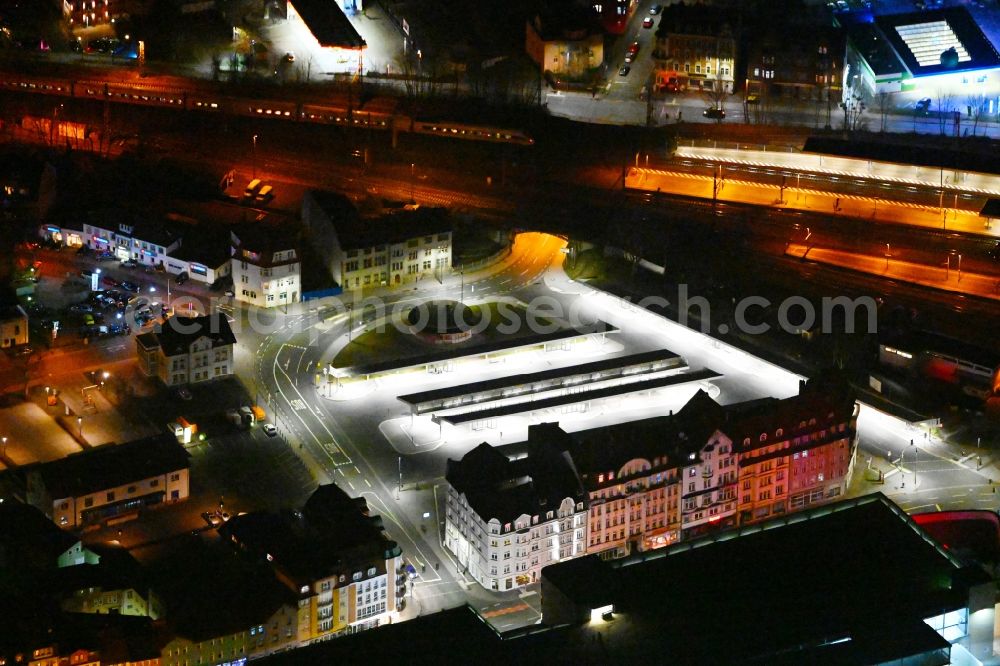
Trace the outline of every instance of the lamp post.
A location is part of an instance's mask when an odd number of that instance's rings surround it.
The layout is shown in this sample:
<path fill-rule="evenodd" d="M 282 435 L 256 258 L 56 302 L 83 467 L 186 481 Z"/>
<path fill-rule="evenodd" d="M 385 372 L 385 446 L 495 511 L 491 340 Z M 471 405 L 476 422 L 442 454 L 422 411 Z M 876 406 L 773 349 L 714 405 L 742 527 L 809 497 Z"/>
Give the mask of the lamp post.
<path fill-rule="evenodd" d="M 0 457 L 6 458 L 6 455 L 7 437 L 3 435 L 2 440 L 2 454 L 0 454 Z"/>
<path fill-rule="evenodd" d="M 957 255 L 958 261 L 957 265 L 958 275 L 958 282 L 961 282 L 962 276 L 962 256 L 963 255 L 959 254 Z"/>
<path fill-rule="evenodd" d="M 888 270 L 889 264 L 889 260 L 891 251 L 890 244 L 886 242 L 886 267 L 885 265 L 886 270 Z"/>
<path fill-rule="evenodd" d="M 410 176 L 410 200 L 411 204 L 415 202 L 414 199 L 414 191 L 415 169 L 415 163 L 411 163 Z"/>
<path fill-rule="evenodd" d="M 82 426 L 83 420 L 82 416 L 78 416 L 77 418 L 78 428 L 78 434 L 80 439 L 82 439 Z"/>
<path fill-rule="evenodd" d="M 256 148 L 258 136 L 256 133 L 252 137 L 252 176 L 255 180 L 256 176 Z"/>

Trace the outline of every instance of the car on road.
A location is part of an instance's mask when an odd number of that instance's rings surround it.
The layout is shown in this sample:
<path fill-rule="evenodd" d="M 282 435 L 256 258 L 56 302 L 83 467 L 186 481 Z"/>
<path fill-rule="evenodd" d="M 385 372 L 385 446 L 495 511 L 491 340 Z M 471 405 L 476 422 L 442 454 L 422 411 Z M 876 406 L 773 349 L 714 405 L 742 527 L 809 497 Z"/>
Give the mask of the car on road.
<path fill-rule="evenodd" d="M 88 304 L 81 303 L 70 306 L 69 311 L 72 313 L 91 313 L 93 310 L 92 306 Z"/>
<path fill-rule="evenodd" d="M 139 285 L 135 283 L 128 281 L 123 281 L 117 286 L 119 286 L 126 290 L 130 292 L 137 293 L 140 289 Z"/>
<path fill-rule="evenodd" d="M 720 120 L 725 118 L 725 110 L 721 108 L 712 107 L 704 110 L 702 115 L 707 118 Z"/>
<path fill-rule="evenodd" d="M 265 423 L 262 427 L 265 434 L 269 437 L 274 437 L 278 435 L 277 429 L 275 425 L 271 423 Z"/>
<path fill-rule="evenodd" d="M 175 284 L 180 285 L 184 284 L 189 278 L 188 272 L 181 272 L 176 276 L 175 280 Z"/>
<path fill-rule="evenodd" d="M 286 52 L 283 57 L 284 61 L 288 63 L 293 63 L 295 60 L 295 54 L 292 52 Z"/>
<path fill-rule="evenodd" d="M 648 29 L 653 27 L 654 23 L 654 19 L 650 17 L 646 17 L 643 21 L 642 24 L 643 28 Z"/>
<path fill-rule="evenodd" d="M 636 54 L 629 52 L 630 53 L 626 53 L 624 59 L 625 63 L 631 63 L 634 61 L 635 57 Z"/>
<path fill-rule="evenodd" d="M 120 268 L 127 269 L 135 268 L 138 265 L 136 261 L 131 259 L 120 262 Z"/>
<path fill-rule="evenodd" d="M 627 49 L 627 52 L 633 54 L 633 56 L 639 52 L 641 46 L 638 41 L 634 41 Z"/>
<path fill-rule="evenodd" d="M 652 15 L 657 15 L 661 13 L 662 9 L 662 5 L 658 4 L 653 4 L 648 12 Z"/>
<path fill-rule="evenodd" d="M 28 345 L 24 345 L 16 348 L 14 352 L 14 356 L 27 356 L 33 353 L 34 349 Z"/>
<path fill-rule="evenodd" d="M 106 251 L 100 253 L 97 257 L 98 261 L 108 261 L 116 259 L 115 255 L 113 253 Z"/>
<path fill-rule="evenodd" d="M 629 75 L 630 69 L 629 65 L 625 64 L 627 65 L 622 66 L 619 71 L 619 76 L 624 77 Z"/>
<path fill-rule="evenodd" d="M 192 399 L 192 395 L 190 391 L 187 387 L 180 387 L 176 393 L 179 398 L 186 401 Z"/>

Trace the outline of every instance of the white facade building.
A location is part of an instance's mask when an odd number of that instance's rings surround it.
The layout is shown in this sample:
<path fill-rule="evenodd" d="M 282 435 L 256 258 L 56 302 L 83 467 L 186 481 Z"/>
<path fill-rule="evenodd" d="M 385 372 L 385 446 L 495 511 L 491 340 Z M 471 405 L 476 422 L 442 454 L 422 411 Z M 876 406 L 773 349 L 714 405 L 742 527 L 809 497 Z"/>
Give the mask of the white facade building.
<path fill-rule="evenodd" d="M 484 442 L 460 461 L 448 460 L 448 487 L 445 532 L 445 545 L 456 557 L 462 567 L 485 588 L 491 590 L 510 590 L 538 581 L 542 567 L 587 553 L 587 521 L 586 496 L 570 457 L 550 441 L 531 442 L 529 456 L 513 461 Z"/>
<path fill-rule="evenodd" d="M 345 291 L 384 286 L 396 286 L 417 282 L 423 277 L 438 277 L 450 273 L 452 264 L 452 230 L 445 209 L 409 206 L 372 218 L 362 218 L 348 198 L 335 193 L 310 190 L 303 198 L 302 219 L 309 229 L 315 246 L 331 276 Z"/>
<path fill-rule="evenodd" d="M 141 334 L 136 337 L 137 352 L 140 368 L 146 375 L 158 377 L 167 387 L 201 382 L 228 377 L 234 373 L 234 352 L 235 338 L 224 314 L 216 314 L 192 318 L 177 316 L 167 319 L 160 331 Z"/>
<path fill-rule="evenodd" d="M 260 307 L 274 307 L 298 302 L 301 298 L 301 266 L 297 238 L 286 229 L 258 226 L 243 228 L 231 233 L 232 258 L 231 269 L 235 299 Z"/>

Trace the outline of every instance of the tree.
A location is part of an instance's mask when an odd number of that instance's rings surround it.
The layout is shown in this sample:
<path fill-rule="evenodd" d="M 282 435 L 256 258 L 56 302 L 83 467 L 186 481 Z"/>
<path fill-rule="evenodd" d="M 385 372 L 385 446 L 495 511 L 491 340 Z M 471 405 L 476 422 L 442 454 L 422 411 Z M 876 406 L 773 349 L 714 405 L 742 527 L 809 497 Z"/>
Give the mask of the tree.
<path fill-rule="evenodd" d="M 982 92 L 969 94 L 966 99 L 966 103 L 973 123 L 972 131 L 972 135 L 976 136 L 978 125 L 982 116 L 985 114 L 987 99 Z"/>
<path fill-rule="evenodd" d="M 952 93 L 939 89 L 935 93 L 936 101 L 936 105 L 938 113 L 939 131 L 942 136 L 946 133 L 947 124 L 950 118 L 954 105 L 954 97 Z"/>
<path fill-rule="evenodd" d="M 711 83 L 711 86 L 703 91 L 706 98 L 712 108 L 720 109 L 724 109 L 726 101 L 730 94 L 727 90 L 725 82 L 718 78 L 714 78 Z M 721 123 L 722 119 L 720 116 L 716 123 Z"/>
<path fill-rule="evenodd" d="M 877 94 L 876 99 L 880 116 L 880 132 L 884 133 L 886 130 L 888 112 L 891 107 L 891 101 L 890 93 L 883 91 Z"/>

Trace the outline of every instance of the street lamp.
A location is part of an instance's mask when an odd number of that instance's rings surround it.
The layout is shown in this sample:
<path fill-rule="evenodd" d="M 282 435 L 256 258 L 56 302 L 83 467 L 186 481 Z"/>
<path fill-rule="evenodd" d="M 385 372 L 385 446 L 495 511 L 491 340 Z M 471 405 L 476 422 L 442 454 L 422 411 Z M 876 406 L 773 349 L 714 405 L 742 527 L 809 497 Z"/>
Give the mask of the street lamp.
<path fill-rule="evenodd" d="M 254 134 L 252 138 L 252 144 L 253 148 L 252 155 L 252 168 L 253 178 L 256 179 L 256 148 L 258 136 L 257 134 Z"/>
<path fill-rule="evenodd" d="M 415 164 L 411 162 L 410 177 L 411 175 L 410 182 L 410 200 L 411 204 L 415 202 L 414 199 L 414 190 L 415 168 Z"/>
<path fill-rule="evenodd" d="M 886 270 L 888 270 L 889 264 L 889 260 L 891 252 L 890 244 L 886 242 L 886 267 L 885 265 Z"/>
<path fill-rule="evenodd" d="M 78 429 L 78 434 L 80 439 L 82 439 L 82 426 L 83 420 L 82 416 L 77 417 Z"/>
<path fill-rule="evenodd" d="M 0 455 L 0 457 L 6 457 L 6 453 L 7 439 L 9 439 L 5 436 L 3 437 L 2 438 L 2 455 Z"/>

